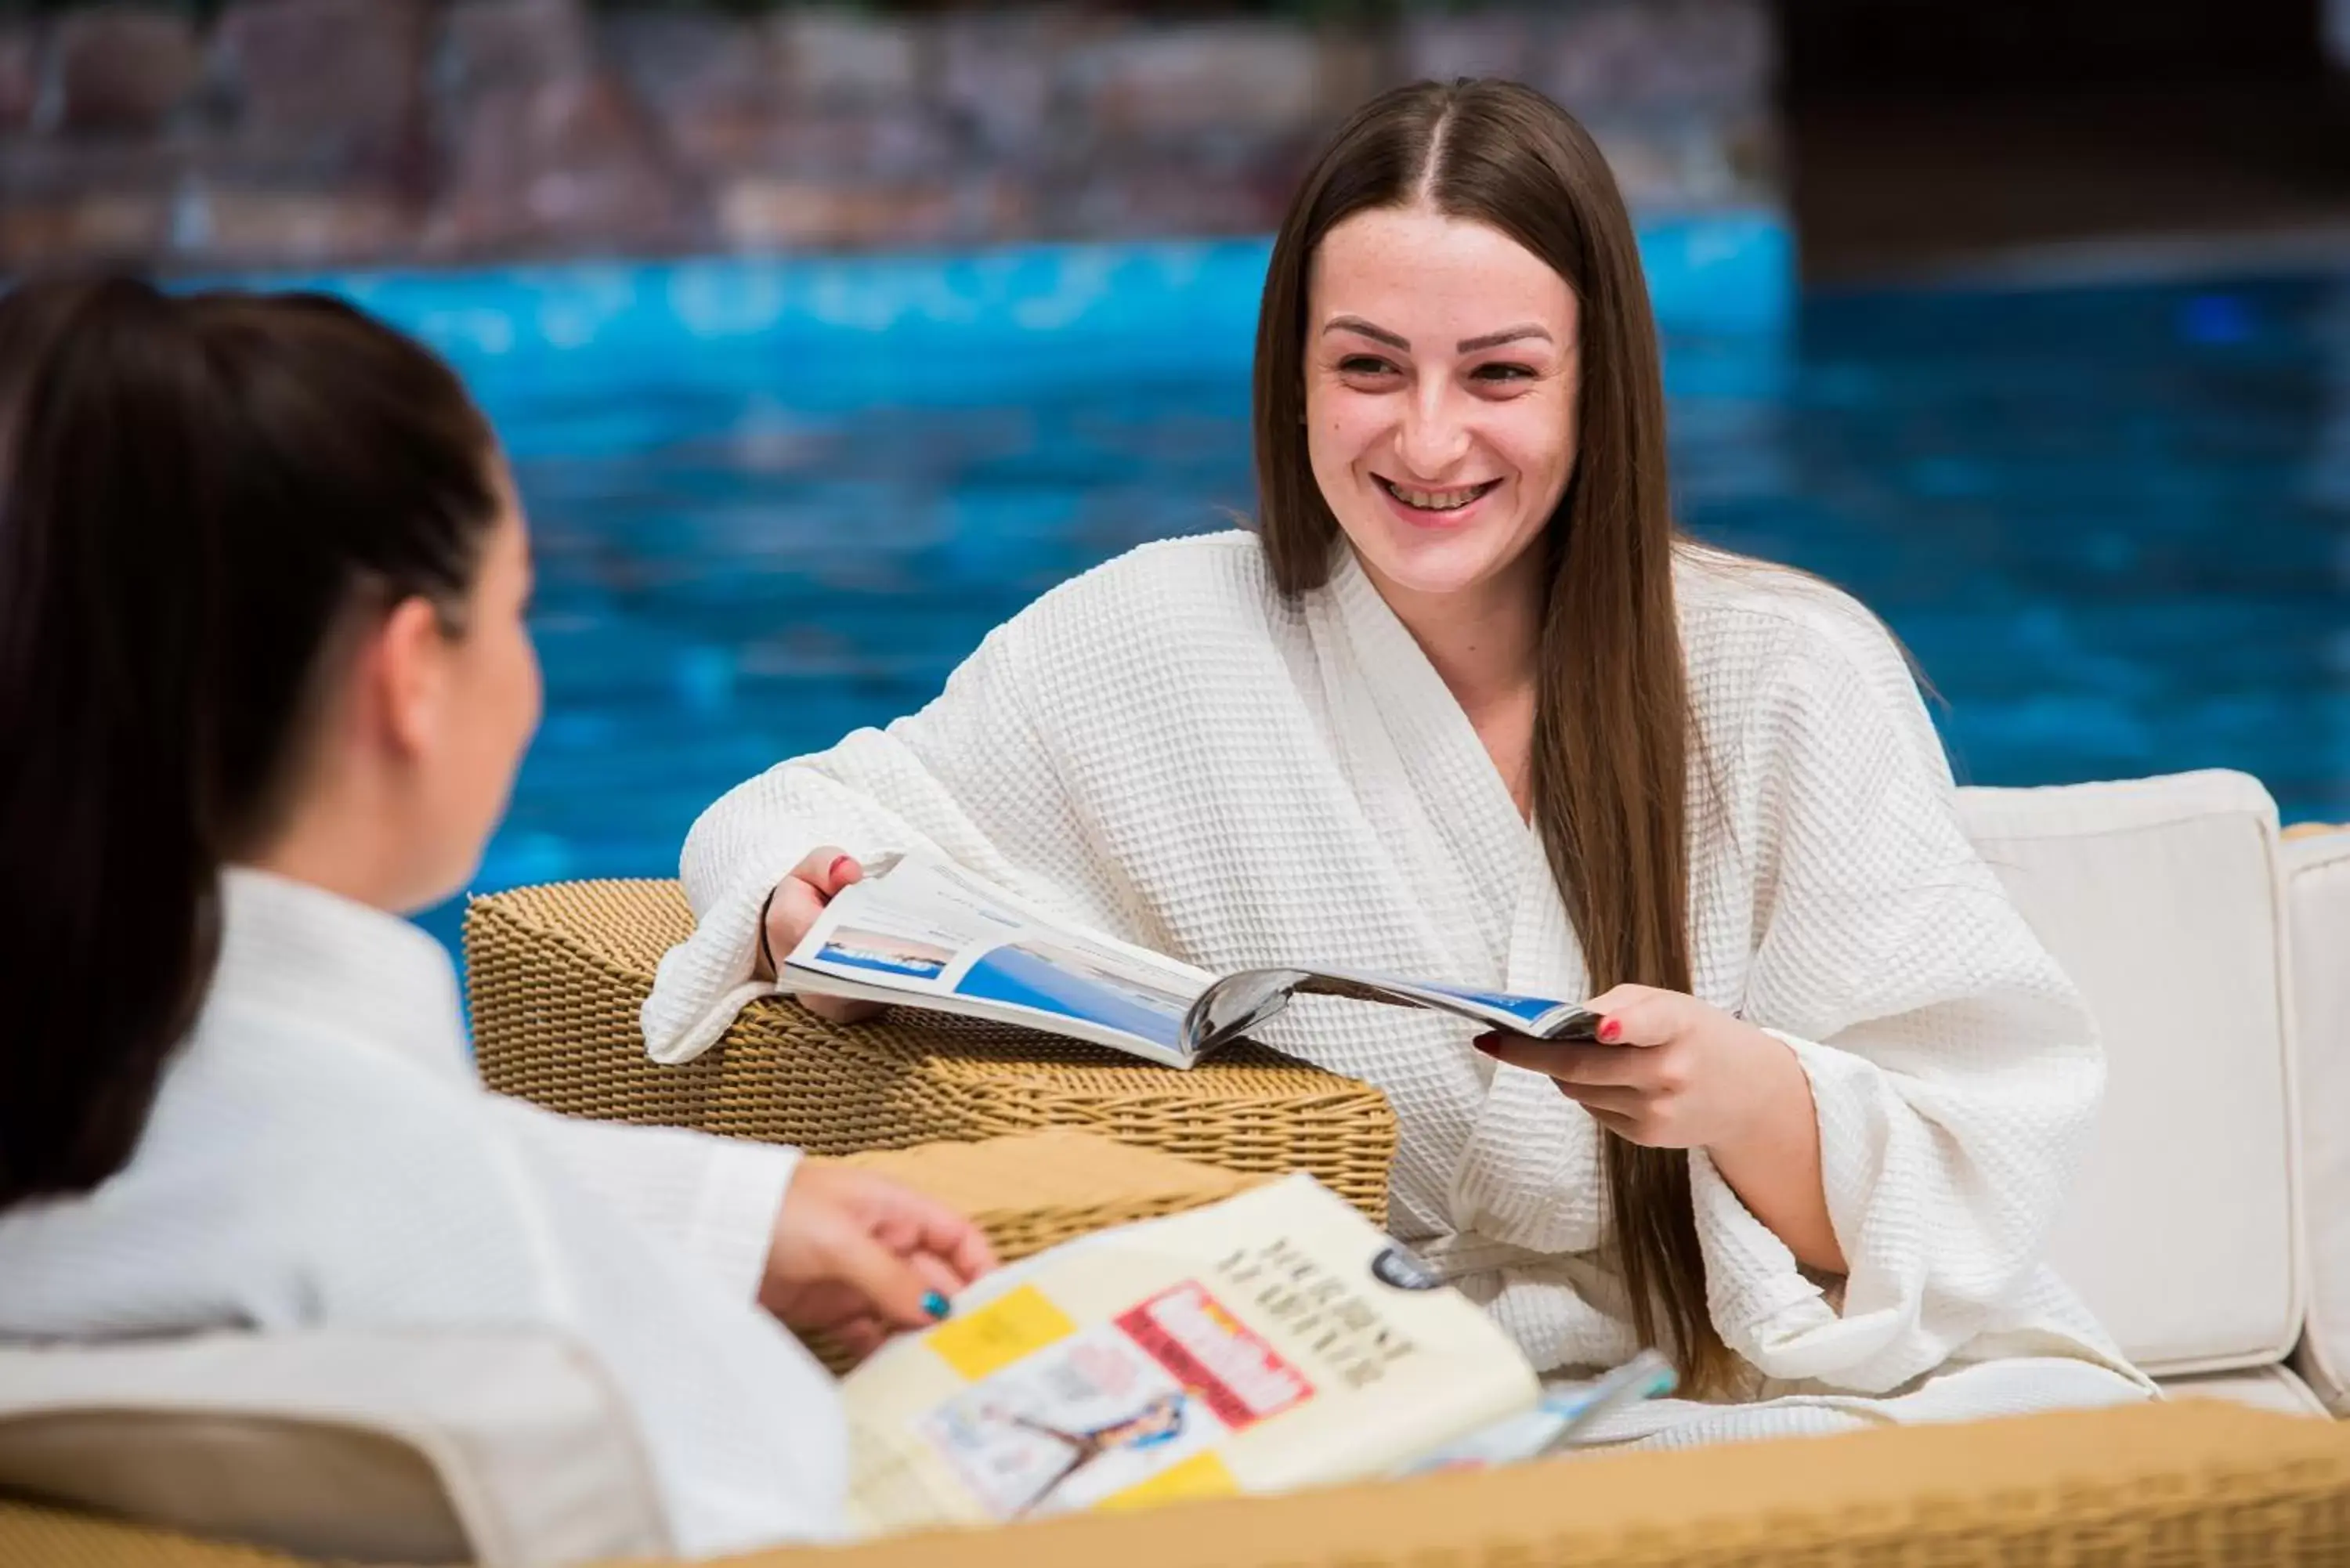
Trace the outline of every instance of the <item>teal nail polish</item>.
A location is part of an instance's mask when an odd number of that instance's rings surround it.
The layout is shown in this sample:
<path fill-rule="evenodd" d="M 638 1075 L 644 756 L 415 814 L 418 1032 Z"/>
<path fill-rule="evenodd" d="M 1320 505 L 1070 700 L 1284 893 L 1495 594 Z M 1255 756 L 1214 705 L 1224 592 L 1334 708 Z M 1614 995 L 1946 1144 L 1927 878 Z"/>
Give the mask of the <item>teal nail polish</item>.
<path fill-rule="evenodd" d="M 951 1310 L 951 1303 L 943 1293 L 934 1290 L 925 1295 L 921 1303 L 923 1309 L 932 1320 L 942 1320 L 949 1316 Z"/>

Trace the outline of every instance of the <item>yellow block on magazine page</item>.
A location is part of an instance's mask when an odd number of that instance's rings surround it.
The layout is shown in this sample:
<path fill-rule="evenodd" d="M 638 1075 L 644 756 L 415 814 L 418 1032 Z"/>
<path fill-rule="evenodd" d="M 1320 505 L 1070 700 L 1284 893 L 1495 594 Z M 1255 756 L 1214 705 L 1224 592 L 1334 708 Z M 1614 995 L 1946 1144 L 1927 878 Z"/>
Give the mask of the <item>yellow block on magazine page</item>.
<path fill-rule="evenodd" d="M 1241 1490 L 1237 1480 L 1214 1451 L 1197 1453 L 1144 1481 L 1096 1502 L 1093 1511 L 1114 1512 L 1178 1501 L 1236 1495 Z"/>
<path fill-rule="evenodd" d="M 961 1318 L 928 1331 L 924 1338 L 930 1348 L 967 1381 L 978 1381 L 1076 1332 L 1075 1324 L 1035 1286 L 1023 1286 Z"/>

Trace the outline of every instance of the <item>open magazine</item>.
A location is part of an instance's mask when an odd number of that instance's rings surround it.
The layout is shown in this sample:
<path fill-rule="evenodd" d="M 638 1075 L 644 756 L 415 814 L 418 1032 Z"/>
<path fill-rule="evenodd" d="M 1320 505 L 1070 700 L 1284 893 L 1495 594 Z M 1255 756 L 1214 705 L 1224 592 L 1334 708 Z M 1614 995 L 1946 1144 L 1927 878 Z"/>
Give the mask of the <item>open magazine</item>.
<path fill-rule="evenodd" d="M 1144 949 L 1060 922 L 936 856 L 917 852 L 876 859 L 862 880 L 838 892 L 782 965 L 776 987 L 927 1008 L 1060 1033 L 1183 1068 L 1280 1012 L 1295 993 L 1334 995 L 1445 1012 L 1489 1027 L 1546 1039 L 1591 1039 L 1598 1019 L 1577 1003 L 1314 967 L 1255 968 L 1219 976 Z"/>
<path fill-rule="evenodd" d="M 1533 1370 L 1495 1323 L 1336 1196 L 1301 1174 L 1187 1213 L 1107 1231 L 1000 1271 L 964 1293 L 949 1321 L 891 1343 L 842 1382 L 852 1446 L 851 1522 L 866 1535 L 1139 1506 L 1180 1499 L 1243 1494 L 1503 1462 L 1560 1446 L 1608 1407 L 1670 1387 L 1670 1374 L 1652 1353 L 1586 1387 L 1544 1394 Z"/>

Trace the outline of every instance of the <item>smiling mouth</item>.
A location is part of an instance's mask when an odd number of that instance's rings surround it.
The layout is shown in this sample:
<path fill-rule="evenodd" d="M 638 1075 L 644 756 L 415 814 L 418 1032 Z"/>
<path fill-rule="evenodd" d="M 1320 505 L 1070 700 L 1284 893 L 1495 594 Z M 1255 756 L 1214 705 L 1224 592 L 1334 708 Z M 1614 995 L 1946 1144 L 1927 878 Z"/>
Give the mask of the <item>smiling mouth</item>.
<path fill-rule="evenodd" d="M 1471 486 L 1437 491 L 1419 490 L 1400 486 L 1380 476 L 1373 475 L 1377 482 L 1393 499 L 1417 510 L 1440 513 L 1459 510 L 1473 503 L 1498 487 L 1502 481 L 1497 479 Z"/>

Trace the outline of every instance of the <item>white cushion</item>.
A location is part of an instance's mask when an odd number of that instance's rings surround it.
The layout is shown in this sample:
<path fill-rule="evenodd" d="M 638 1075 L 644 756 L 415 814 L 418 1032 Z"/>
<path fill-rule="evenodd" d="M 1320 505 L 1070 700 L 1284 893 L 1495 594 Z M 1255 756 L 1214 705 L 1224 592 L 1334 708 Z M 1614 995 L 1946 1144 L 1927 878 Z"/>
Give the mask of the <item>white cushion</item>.
<path fill-rule="evenodd" d="M 2295 841 L 2285 846 L 2293 942 L 2298 1085 L 2301 1105 L 2302 1168 L 2308 1266 L 2308 1311 L 2296 1365 L 2336 1413 L 2350 1415 L 2350 830 Z"/>
<path fill-rule="evenodd" d="M 666 1553 L 670 1544 L 657 1494 L 626 1413 L 592 1357 L 564 1340 L 540 1334 L 395 1334 L 326 1332 L 277 1334 L 227 1333 L 149 1341 L 0 1349 L 0 1488 L 197 1534 L 242 1541 L 309 1556 L 371 1563 L 479 1563 L 483 1568 L 521 1568 Z"/>
<path fill-rule="evenodd" d="M 2028 790 L 1961 791 L 1968 828 L 2033 927 L 2082 991 L 2099 1027 L 2109 1074 L 2095 1148 L 2075 1183 L 2049 1255 L 2137 1363 L 2155 1375 L 2227 1370 L 2282 1360 L 2297 1338 L 2302 1299 L 2277 813 L 2260 783 L 2238 773 L 2207 772 L 2146 780 Z"/>
<path fill-rule="evenodd" d="M 2284 1366 L 2272 1365 L 2233 1372 L 2204 1374 L 2159 1380 L 2165 1396 L 2170 1399 L 2213 1398 L 2290 1415 L 2325 1417 L 2328 1409 L 2305 1383 Z"/>

